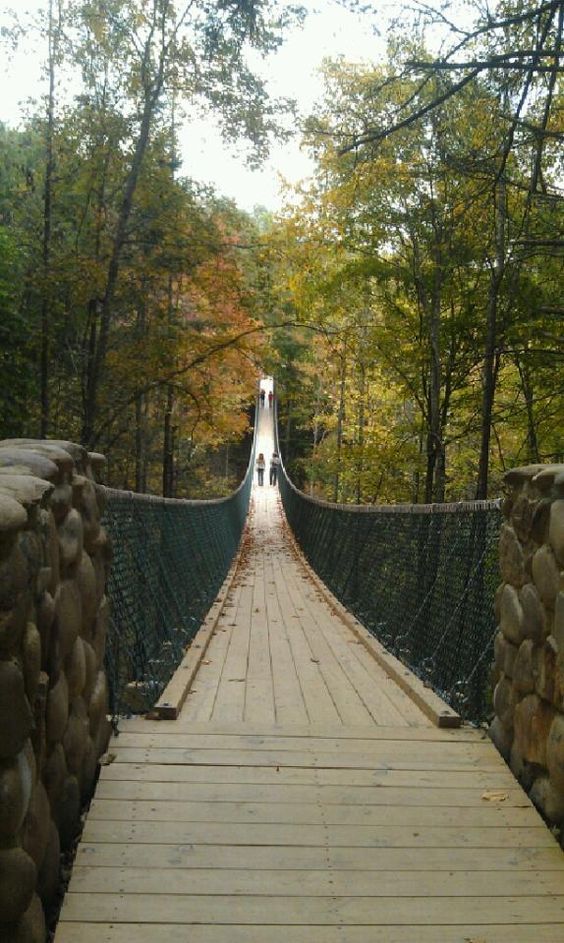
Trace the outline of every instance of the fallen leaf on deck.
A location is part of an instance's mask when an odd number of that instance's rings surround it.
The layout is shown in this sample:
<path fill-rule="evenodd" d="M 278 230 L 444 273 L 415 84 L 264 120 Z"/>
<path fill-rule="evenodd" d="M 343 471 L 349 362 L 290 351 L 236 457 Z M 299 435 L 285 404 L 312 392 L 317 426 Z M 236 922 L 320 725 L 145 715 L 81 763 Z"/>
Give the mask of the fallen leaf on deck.
<path fill-rule="evenodd" d="M 482 794 L 481 798 L 488 801 L 495 802 L 500 802 L 504 801 L 509 797 L 509 793 L 498 790 L 487 790 Z M 476 943 L 480 943 L 477 940 Z"/>
<path fill-rule="evenodd" d="M 115 761 L 116 757 L 115 753 L 108 752 L 102 755 L 99 761 L 101 766 L 105 766 L 109 765 Z"/>

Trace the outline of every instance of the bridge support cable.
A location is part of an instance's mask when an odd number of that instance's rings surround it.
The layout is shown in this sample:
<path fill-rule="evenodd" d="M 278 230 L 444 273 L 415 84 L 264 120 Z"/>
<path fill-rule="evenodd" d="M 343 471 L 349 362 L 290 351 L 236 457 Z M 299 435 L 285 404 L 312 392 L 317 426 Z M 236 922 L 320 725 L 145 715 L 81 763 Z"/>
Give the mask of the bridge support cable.
<path fill-rule="evenodd" d="M 426 505 L 339 505 L 306 495 L 293 485 L 282 458 L 279 480 L 281 496 L 287 520 L 307 560 L 336 597 L 395 655 L 468 721 L 481 722 L 491 714 L 490 678 L 495 631 L 494 596 L 500 581 L 497 548 L 502 518 L 499 500 Z"/>
<path fill-rule="evenodd" d="M 108 579 L 109 616 L 106 649 L 106 665 L 110 688 L 111 709 L 114 715 L 149 710 L 157 700 L 179 663 L 221 587 L 239 545 L 248 510 L 254 467 L 255 433 L 245 477 L 237 490 L 225 498 L 206 500 L 188 500 L 164 498 L 104 488 L 106 501 L 104 523 L 112 541 L 112 562 Z"/>

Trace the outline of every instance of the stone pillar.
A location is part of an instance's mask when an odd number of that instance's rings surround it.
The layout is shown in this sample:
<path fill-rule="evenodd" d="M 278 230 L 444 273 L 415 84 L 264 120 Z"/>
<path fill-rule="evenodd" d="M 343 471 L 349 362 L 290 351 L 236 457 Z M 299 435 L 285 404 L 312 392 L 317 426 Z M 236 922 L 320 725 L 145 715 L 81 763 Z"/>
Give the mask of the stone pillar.
<path fill-rule="evenodd" d="M 514 469 L 505 475 L 507 494 L 503 509 L 505 522 L 502 526 L 499 548 L 502 583 L 496 594 L 496 612 L 500 627 L 495 642 L 495 664 L 494 719 L 490 729 L 492 739 L 546 818 L 561 827 L 564 822 L 564 465 L 537 465 Z"/>
<path fill-rule="evenodd" d="M 45 943 L 44 910 L 50 907 L 58 892 L 60 851 L 70 847 L 79 829 L 81 805 L 91 796 L 99 757 L 106 747 L 109 733 L 107 684 L 103 664 L 107 611 L 105 589 L 109 552 L 108 539 L 101 525 L 101 496 L 95 485 L 95 475 L 104 459 L 72 443 L 56 441 L 0 440 L 0 938 L 19 943 Z"/>

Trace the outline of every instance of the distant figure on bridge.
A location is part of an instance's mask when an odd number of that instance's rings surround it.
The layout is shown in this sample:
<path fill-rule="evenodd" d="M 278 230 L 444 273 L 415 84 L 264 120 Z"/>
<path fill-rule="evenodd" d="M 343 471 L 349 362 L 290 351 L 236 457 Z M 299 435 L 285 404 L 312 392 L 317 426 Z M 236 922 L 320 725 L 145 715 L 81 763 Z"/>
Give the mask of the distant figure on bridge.
<path fill-rule="evenodd" d="M 262 487 L 264 483 L 265 459 L 264 455 L 261 451 L 258 456 L 256 463 L 257 472 L 258 478 L 258 485 Z"/>
<path fill-rule="evenodd" d="M 270 485 L 276 485 L 277 481 L 277 474 L 280 461 L 277 451 L 274 451 L 271 456 L 269 472 L 269 481 Z"/>
<path fill-rule="evenodd" d="M 273 398 L 274 398 L 272 389 L 270 390 L 268 394 L 268 402 L 269 408 L 272 408 L 273 404 Z"/>
<path fill-rule="evenodd" d="M 259 396 L 260 400 L 260 405 L 263 409 L 264 408 L 265 404 L 265 390 L 261 387 Z"/>

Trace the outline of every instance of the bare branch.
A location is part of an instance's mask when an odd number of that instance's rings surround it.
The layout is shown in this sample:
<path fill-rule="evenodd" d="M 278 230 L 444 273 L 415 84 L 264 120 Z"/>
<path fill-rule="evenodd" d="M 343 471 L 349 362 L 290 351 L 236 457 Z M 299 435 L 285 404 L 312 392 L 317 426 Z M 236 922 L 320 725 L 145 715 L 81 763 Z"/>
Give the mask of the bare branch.
<path fill-rule="evenodd" d="M 478 75 L 480 70 L 473 71 L 425 106 L 419 109 L 403 120 L 382 130 L 371 132 L 357 138 L 350 144 L 340 149 L 339 154 L 343 155 L 352 151 L 359 147 L 369 143 L 375 143 L 388 137 L 392 134 L 414 123 L 457 94 Z"/>

